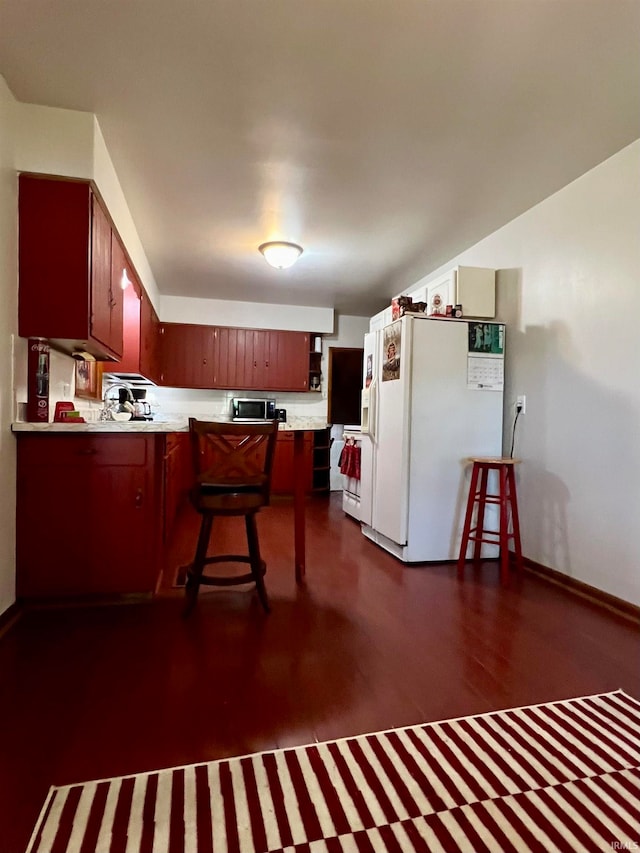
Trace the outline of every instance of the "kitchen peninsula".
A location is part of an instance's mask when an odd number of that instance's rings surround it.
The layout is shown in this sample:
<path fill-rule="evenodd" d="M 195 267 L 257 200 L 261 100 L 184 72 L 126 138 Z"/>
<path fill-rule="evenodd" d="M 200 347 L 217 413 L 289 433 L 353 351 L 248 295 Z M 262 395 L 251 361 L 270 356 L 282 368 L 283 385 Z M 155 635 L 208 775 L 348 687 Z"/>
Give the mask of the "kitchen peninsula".
<path fill-rule="evenodd" d="M 61 423 L 13 423 L 18 445 L 17 511 L 17 590 L 19 598 L 42 599 L 92 595 L 125 595 L 155 592 L 163 566 L 163 552 L 170 533 L 178 492 L 187 490 L 190 483 L 190 452 L 188 442 L 188 417 L 164 421 Z M 292 552 L 296 579 L 299 583 L 305 575 L 305 498 L 310 444 L 314 435 L 326 433 L 327 423 L 322 417 L 292 417 L 278 427 L 284 438 L 291 435 L 293 447 L 294 545 Z"/>

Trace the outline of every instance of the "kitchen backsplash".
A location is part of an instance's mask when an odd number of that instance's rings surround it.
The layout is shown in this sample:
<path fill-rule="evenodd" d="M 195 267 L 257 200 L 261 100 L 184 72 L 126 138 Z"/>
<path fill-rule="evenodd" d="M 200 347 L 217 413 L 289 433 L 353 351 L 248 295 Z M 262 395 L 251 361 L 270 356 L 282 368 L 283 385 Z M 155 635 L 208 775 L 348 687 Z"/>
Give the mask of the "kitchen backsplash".
<path fill-rule="evenodd" d="M 327 401 L 324 393 L 299 393 L 247 391 L 228 391 L 164 388 L 155 387 L 147 389 L 147 398 L 151 403 L 157 418 L 169 419 L 172 414 L 188 415 L 194 413 L 201 415 L 227 415 L 230 411 L 232 398 L 238 396 L 261 398 L 275 398 L 277 408 L 286 408 L 288 415 L 315 417 L 327 417 Z"/>

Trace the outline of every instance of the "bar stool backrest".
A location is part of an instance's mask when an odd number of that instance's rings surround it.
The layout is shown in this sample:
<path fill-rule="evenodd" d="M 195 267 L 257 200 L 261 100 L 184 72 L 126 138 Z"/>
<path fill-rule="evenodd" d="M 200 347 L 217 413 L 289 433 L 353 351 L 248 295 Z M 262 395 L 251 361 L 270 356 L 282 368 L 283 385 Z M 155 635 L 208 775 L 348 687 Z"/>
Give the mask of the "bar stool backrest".
<path fill-rule="evenodd" d="M 194 489 L 204 495 L 223 494 L 227 493 L 261 495 L 263 506 L 269 503 L 271 478 L 278 427 L 278 420 L 249 423 L 202 421 L 190 417 L 189 421 L 193 466 L 195 477 Z"/>

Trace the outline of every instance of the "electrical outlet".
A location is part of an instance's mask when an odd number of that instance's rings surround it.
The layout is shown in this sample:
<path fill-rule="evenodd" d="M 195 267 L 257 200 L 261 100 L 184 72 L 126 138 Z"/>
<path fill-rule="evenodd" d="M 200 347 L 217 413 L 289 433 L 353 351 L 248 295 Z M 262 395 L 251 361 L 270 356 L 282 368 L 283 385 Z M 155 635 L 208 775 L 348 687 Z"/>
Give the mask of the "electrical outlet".
<path fill-rule="evenodd" d="M 526 414 L 526 395 L 518 395 L 516 399 L 516 411 L 523 415 Z"/>

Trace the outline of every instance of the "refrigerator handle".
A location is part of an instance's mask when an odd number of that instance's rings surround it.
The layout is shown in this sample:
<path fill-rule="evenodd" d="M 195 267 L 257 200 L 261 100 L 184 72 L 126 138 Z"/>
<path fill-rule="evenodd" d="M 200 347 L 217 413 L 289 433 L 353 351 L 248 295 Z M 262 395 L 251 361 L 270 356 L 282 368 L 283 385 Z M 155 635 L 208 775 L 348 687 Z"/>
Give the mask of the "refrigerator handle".
<path fill-rule="evenodd" d="M 369 389 L 369 434 L 375 443 L 376 436 L 377 397 L 378 392 L 377 383 L 377 378 L 374 378 L 371 383 Z"/>

